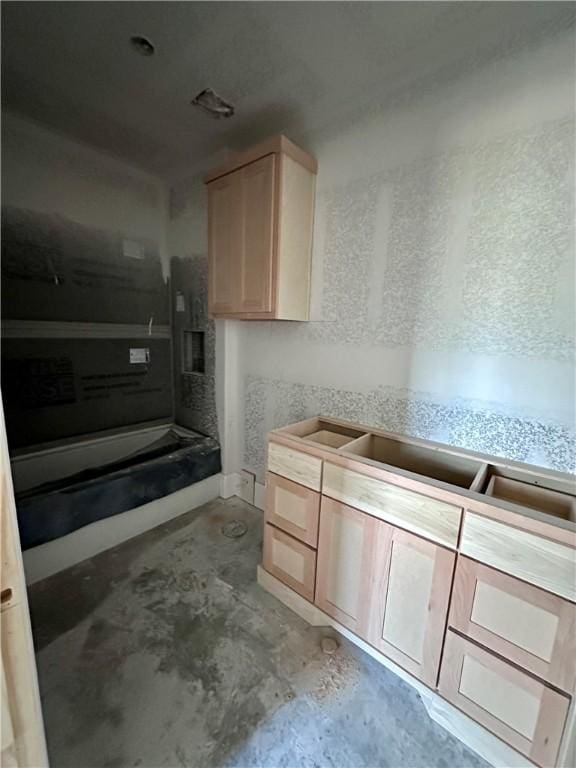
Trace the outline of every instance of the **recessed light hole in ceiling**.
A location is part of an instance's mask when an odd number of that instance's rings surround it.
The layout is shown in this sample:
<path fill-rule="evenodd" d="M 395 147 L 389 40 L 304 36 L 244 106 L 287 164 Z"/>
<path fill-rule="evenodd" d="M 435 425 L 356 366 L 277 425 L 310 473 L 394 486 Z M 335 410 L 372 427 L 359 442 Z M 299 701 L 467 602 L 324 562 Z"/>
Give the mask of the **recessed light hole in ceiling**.
<path fill-rule="evenodd" d="M 200 108 L 207 114 L 216 119 L 227 118 L 234 116 L 235 109 L 233 105 L 227 102 L 217 94 L 210 88 L 206 88 L 193 99 L 191 104 Z"/>
<path fill-rule="evenodd" d="M 134 50 L 140 54 L 140 55 L 149 57 L 153 55 L 155 51 L 155 48 L 152 42 L 148 39 L 142 36 L 133 36 L 130 38 L 130 42 Z"/>

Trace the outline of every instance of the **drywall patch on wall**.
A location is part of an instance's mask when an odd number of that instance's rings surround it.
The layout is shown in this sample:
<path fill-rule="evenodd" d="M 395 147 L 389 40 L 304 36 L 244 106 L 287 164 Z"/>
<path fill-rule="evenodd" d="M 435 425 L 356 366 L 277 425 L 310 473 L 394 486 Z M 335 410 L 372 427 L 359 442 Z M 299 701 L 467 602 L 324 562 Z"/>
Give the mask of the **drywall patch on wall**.
<path fill-rule="evenodd" d="M 215 333 L 214 322 L 208 318 L 207 307 L 207 259 L 203 256 L 189 256 L 182 259 L 176 258 L 171 259 L 171 279 L 174 352 L 175 418 L 177 423 L 215 438 L 218 437 L 215 396 Z M 183 334 L 184 330 L 204 332 L 204 371 L 195 373 L 184 372 L 183 361 Z"/>
<path fill-rule="evenodd" d="M 265 479 L 266 433 L 272 429 L 316 415 L 345 419 L 383 428 L 390 431 L 436 441 L 497 456 L 568 472 L 576 472 L 576 432 L 543 416 L 539 419 L 510 416 L 497 409 L 480 408 L 476 402 L 438 402 L 426 393 L 383 386 L 366 392 L 354 392 L 333 388 L 299 384 L 247 375 L 245 379 L 245 416 L 244 467 L 255 472 L 260 483 Z"/>

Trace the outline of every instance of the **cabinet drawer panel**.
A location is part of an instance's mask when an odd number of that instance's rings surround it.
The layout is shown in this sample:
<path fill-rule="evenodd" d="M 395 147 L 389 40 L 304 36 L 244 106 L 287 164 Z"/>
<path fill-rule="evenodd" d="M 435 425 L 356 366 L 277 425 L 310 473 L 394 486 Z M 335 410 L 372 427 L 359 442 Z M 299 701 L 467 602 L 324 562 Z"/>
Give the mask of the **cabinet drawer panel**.
<path fill-rule="evenodd" d="M 463 554 L 496 568 L 572 601 L 576 601 L 576 551 L 571 547 L 514 527 L 493 519 L 466 511 L 464 518 L 463 532 L 460 549 Z"/>
<path fill-rule="evenodd" d="M 304 544 L 269 524 L 265 524 L 264 539 L 263 566 L 270 573 L 310 601 L 313 601 L 314 594 L 316 567 L 316 552 Z"/>
<path fill-rule="evenodd" d="M 314 490 L 320 492 L 321 484 L 322 459 L 271 441 L 268 446 L 268 470 Z"/>
<path fill-rule="evenodd" d="M 447 635 L 440 676 L 439 691 L 448 700 L 500 738 L 541 766 L 549 766 L 555 763 L 569 706 L 570 699 L 474 644 L 449 631 Z"/>
<path fill-rule="evenodd" d="M 576 681 L 576 606 L 564 599 L 464 557 L 459 557 L 457 567 L 450 616 L 450 625 L 522 667 L 566 691 L 573 691 Z"/>
<path fill-rule="evenodd" d="M 324 462 L 323 493 L 331 497 L 395 525 L 452 548 L 456 548 L 462 510 L 445 502 L 429 497 L 331 463 Z"/>
<path fill-rule="evenodd" d="M 281 529 L 312 547 L 317 547 L 320 498 L 319 493 L 287 479 L 269 472 L 267 476 L 266 493 L 266 521 Z"/>

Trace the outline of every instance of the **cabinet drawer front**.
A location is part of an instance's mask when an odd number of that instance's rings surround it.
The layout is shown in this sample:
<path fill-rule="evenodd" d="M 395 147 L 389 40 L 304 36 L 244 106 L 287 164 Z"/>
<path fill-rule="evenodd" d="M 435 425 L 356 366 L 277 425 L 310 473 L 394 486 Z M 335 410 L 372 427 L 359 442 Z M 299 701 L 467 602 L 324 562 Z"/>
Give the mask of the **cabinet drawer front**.
<path fill-rule="evenodd" d="M 316 552 L 304 544 L 269 524 L 265 524 L 264 539 L 263 566 L 267 571 L 308 600 L 313 601 L 314 595 L 316 568 Z"/>
<path fill-rule="evenodd" d="M 320 500 L 319 493 L 287 479 L 269 472 L 267 476 L 266 493 L 266 521 L 281 529 L 312 547 L 317 547 Z"/>
<path fill-rule="evenodd" d="M 381 519 L 451 548 L 456 548 L 462 510 L 447 503 L 400 487 L 337 465 L 324 462 L 323 493 L 329 496 Z"/>
<path fill-rule="evenodd" d="M 451 626 L 520 666 L 566 691 L 572 691 L 576 683 L 576 606 L 564 599 L 462 556 L 458 559 L 450 617 Z"/>
<path fill-rule="evenodd" d="M 497 736 L 541 766 L 551 766 L 555 763 L 569 706 L 570 699 L 449 630 L 447 634 L 438 690 L 448 700 Z"/>
<path fill-rule="evenodd" d="M 322 460 L 317 457 L 271 441 L 268 446 L 268 470 L 314 490 L 320 492 L 321 484 Z"/>
<path fill-rule="evenodd" d="M 576 550 L 566 545 L 511 526 L 491 518 L 466 511 L 460 548 L 461 552 L 466 555 L 572 601 L 576 601 Z"/>

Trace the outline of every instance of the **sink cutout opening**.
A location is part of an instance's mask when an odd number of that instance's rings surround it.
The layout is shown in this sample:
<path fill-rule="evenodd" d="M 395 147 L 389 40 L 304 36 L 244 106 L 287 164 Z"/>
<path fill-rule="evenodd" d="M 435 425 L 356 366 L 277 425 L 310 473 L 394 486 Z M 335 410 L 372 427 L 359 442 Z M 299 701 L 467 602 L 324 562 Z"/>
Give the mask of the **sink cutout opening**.
<path fill-rule="evenodd" d="M 362 431 L 318 420 L 313 430 L 308 433 L 300 436 L 306 440 L 326 446 L 338 449 L 352 442 L 364 434 Z"/>
<path fill-rule="evenodd" d="M 576 522 L 576 497 L 572 495 L 540 486 L 535 484 L 506 477 L 493 471 L 485 491 L 486 495 L 496 499 L 507 501 L 542 512 L 567 521 Z"/>
<path fill-rule="evenodd" d="M 472 485 L 481 466 L 480 462 L 432 449 L 395 440 L 377 435 L 368 435 L 347 446 L 344 451 L 424 476 L 438 480 L 467 489 Z"/>

